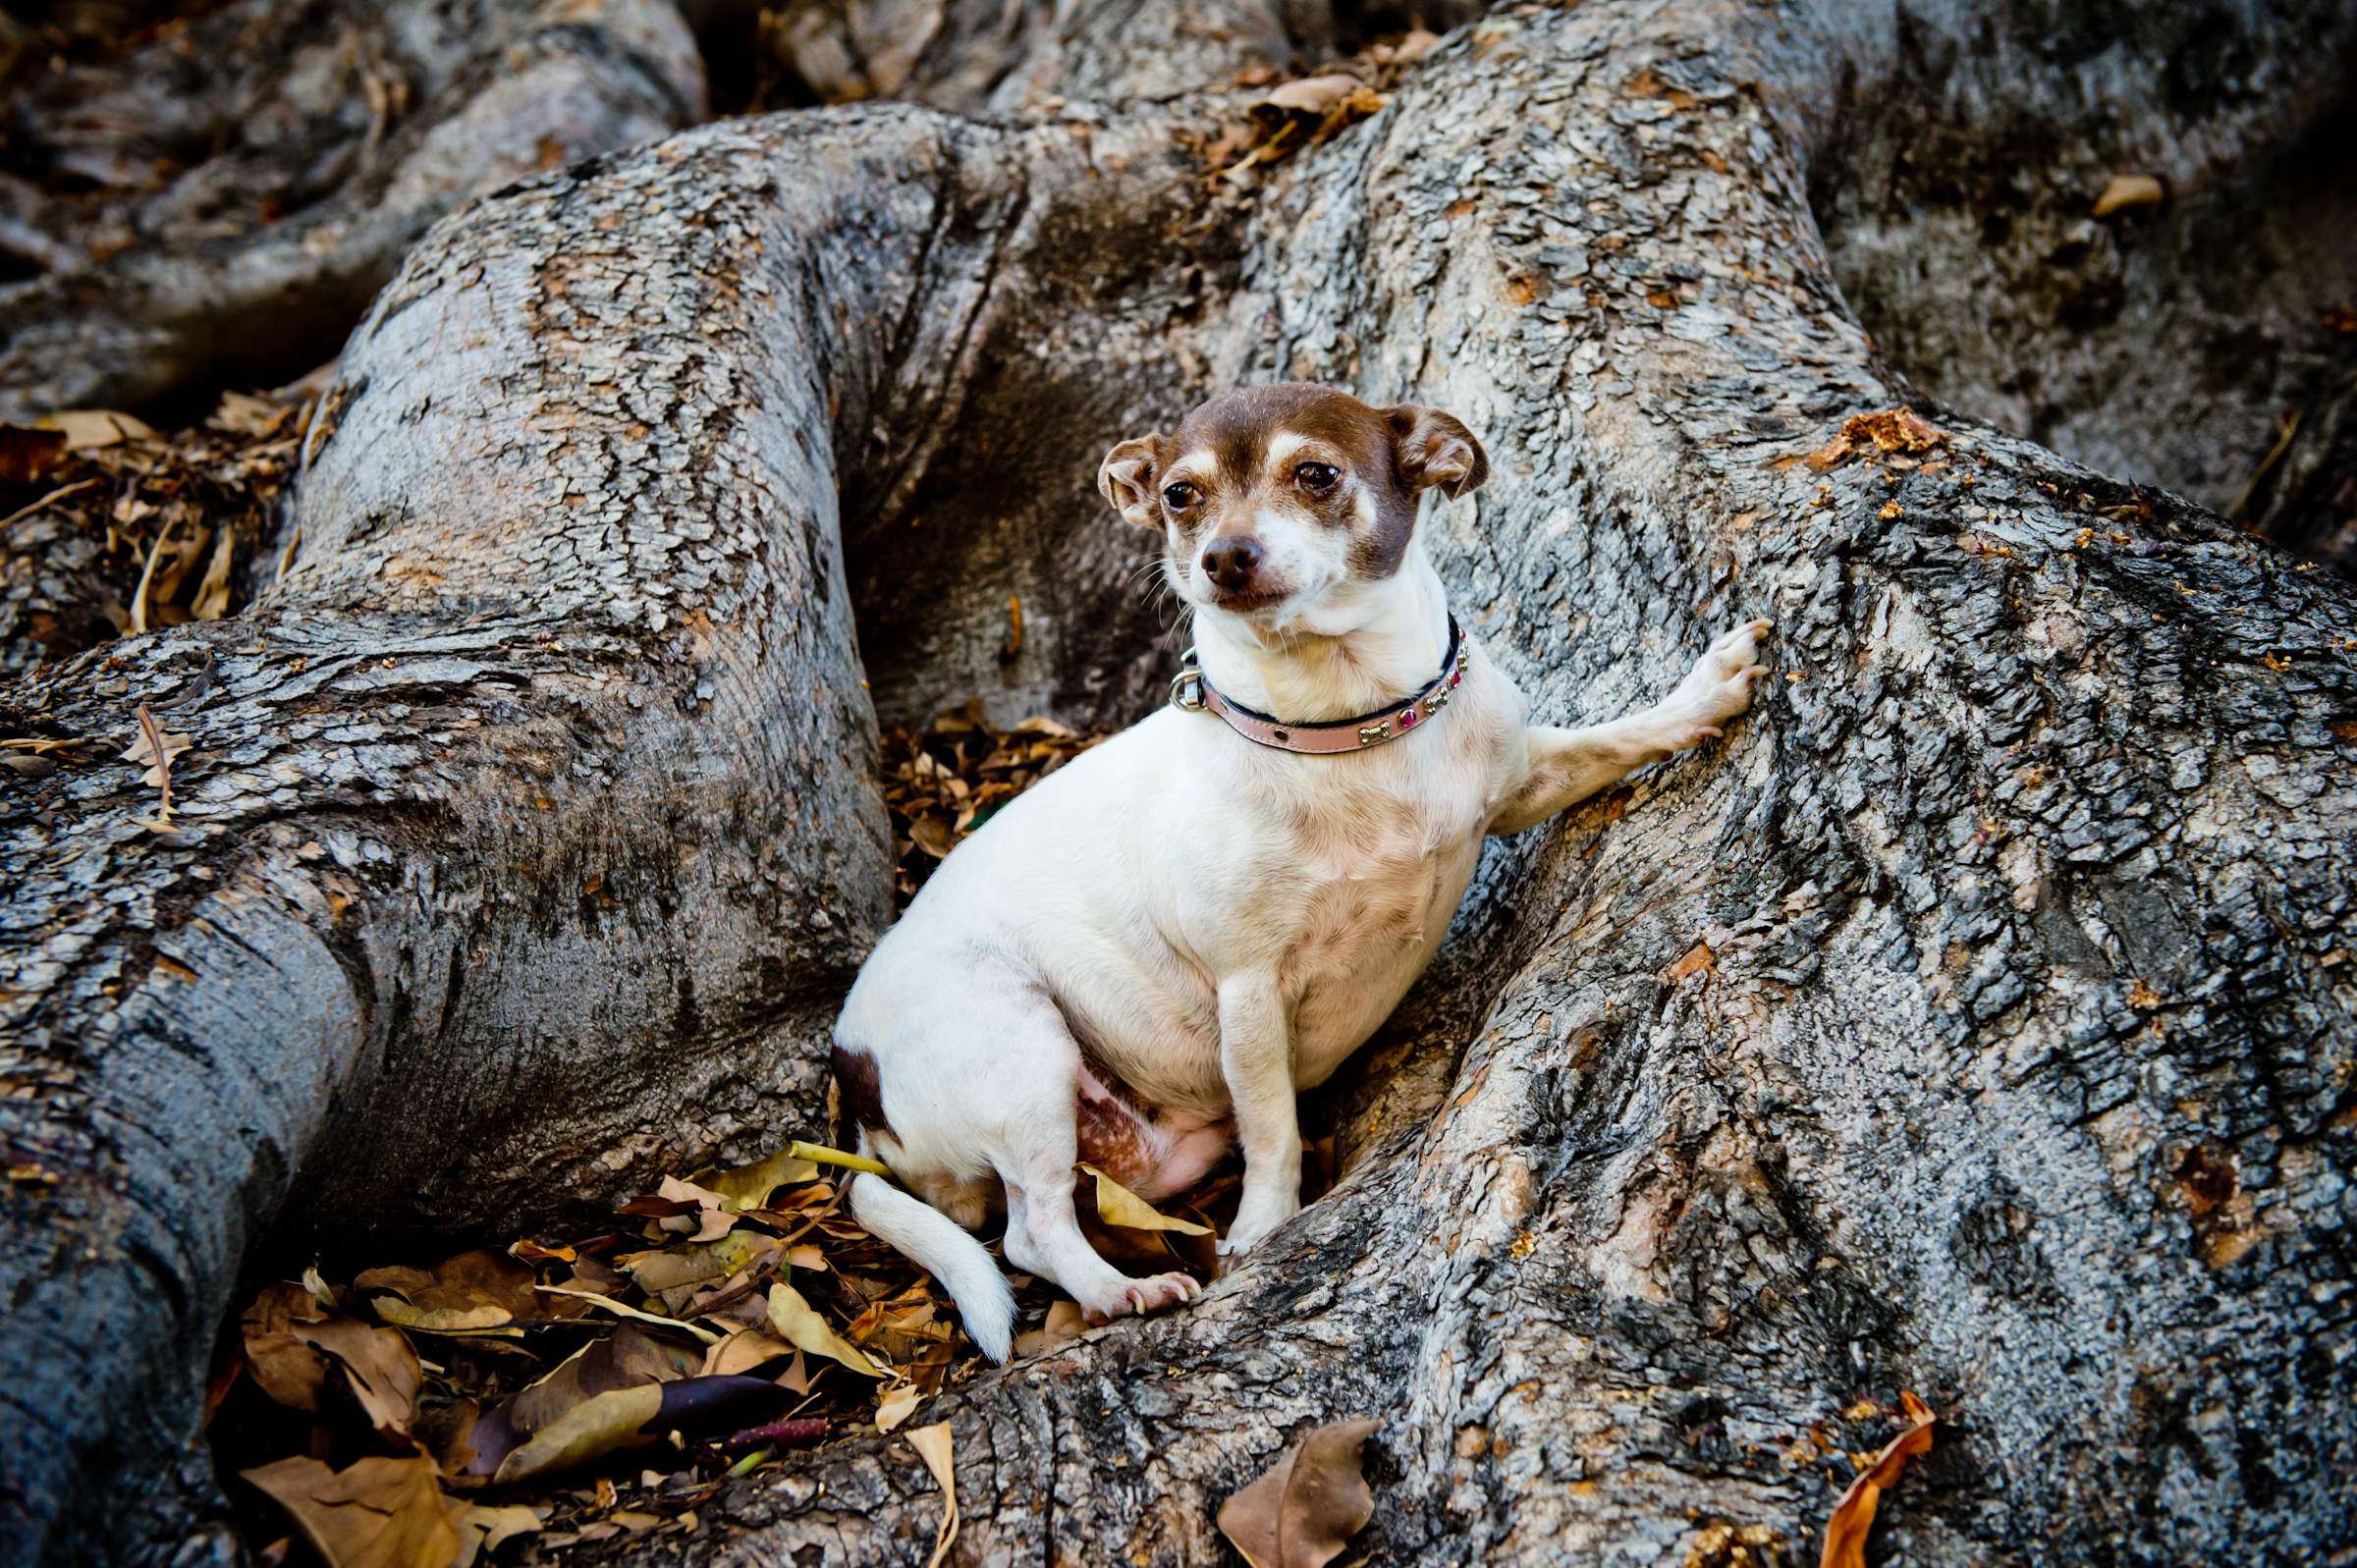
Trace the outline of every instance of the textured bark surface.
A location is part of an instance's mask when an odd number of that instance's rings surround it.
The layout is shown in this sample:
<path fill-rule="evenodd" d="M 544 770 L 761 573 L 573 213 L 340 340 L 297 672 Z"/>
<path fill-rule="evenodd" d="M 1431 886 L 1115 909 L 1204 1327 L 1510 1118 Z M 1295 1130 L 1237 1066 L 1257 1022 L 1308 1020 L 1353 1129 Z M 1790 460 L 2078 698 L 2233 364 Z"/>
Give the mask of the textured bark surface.
<path fill-rule="evenodd" d="M 971 695 L 1078 722 L 1134 718 L 1168 674 L 1161 619 L 1128 576 L 1144 558 L 1089 490 L 1102 448 L 1233 380 L 1298 375 L 1451 407 L 1484 435 L 1497 476 L 1435 527 L 1458 609 L 1553 723 L 1611 717 L 1670 685 L 1713 629 L 1754 613 L 1779 622 L 1775 687 L 1727 740 L 1491 853 L 1444 958 L 1358 1068 L 1318 1101 L 1349 1175 L 1187 1312 L 1113 1328 L 957 1389 L 917 1418 L 955 1424 L 965 1562 L 1215 1559 L 1214 1509 L 1308 1425 L 1370 1413 L 1377 1518 L 1351 1550 L 1394 1562 L 1717 1562 L 1722 1523 L 1801 1561 L 1848 1473 L 1800 1435 L 1859 1399 L 1914 1388 L 1952 1420 L 1885 1508 L 1878 1540 L 1912 1562 L 2257 1559 L 2314 1554 L 2357 1531 L 2357 1374 L 2346 1361 L 2357 989 L 2347 945 L 2357 807 L 2357 595 L 2336 575 L 2007 432 L 1985 351 L 1935 406 L 1892 366 L 1951 297 L 1886 285 L 1873 342 L 1841 293 L 1961 244 L 1910 183 L 1985 179 L 1971 126 L 2049 129 L 2015 164 L 2038 199 L 2172 145 L 2185 188 L 2302 146 L 2348 97 L 2346 8 L 2215 6 L 2193 25 L 2105 6 L 1910 11 L 1592 3 L 1473 21 L 1413 71 L 1382 114 L 1248 182 L 1210 184 L 1185 149 L 1237 112 L 1217 83 L 1258 48 L 1108 74 L 999 126 L 882 106 L 717 126 L 512 190 L 435 231 L 377 304 L 344 363 L 349 400 L 299 487 L 297 568 L 238 622 L 128 643 L 9 693 L 47 727 L 117 738 L 137 699 L 197 738 L 179 768 L 190 835 L 145 837 L 130 764 L 67 770 L 7 797 L 7 1020 L 26 1053 L 4 1130 L 64 1179 L 8 1199 L 6 1358 L 57 1371 L 12 1390 L 7 1503 L 42 1519 L 189 1432 L 203 1348 L 247 1245 L 304 1246 L 324 1223 L 447 1231 L 599 1195 L 680 1154 L 748 1151 L 769 1118 L 806 1118 L 811 1044 L 885 907 L 888 869 L 864 777 L 875 708 L 907 715 Z M 940 1499 L 904 1442 L 856 1438 L 732 1487 L 695 1536 L 608 1543 L 636 1562 L 891 1562 L 922 1554 Z M 1912 403 L 1949 437 L 1936 452 L 1807 465 L 1851 415 Z M 2078 342 L 1994 334 L 2038 386 L 2086 385 Z M 1127 7 L 1070 22 L 1111 62 Z M 198 1502 L 166 1495 L 131 1533 L 157 1541 Z"/>
<path fill-rule="evenodd" d="M 2213 7 L 2189 5 L 2139 18 L 2142 48 L 2166 64 L 2150 73 L 2151 99 L 2129 104 L 2108 92 L 2023 101 L 2014 84 L 2023 71 L 2107 75 L 2120 45 L 2119 16 L 2104 6 L 2063 13 L 1995 52 L 1958 48 L 1928 28 L 1905 33 L 1907 118 L 1849 117 L 1811 169 L 1811 191 L 1841 289 L 1885 354 L 1926 392 L 2119 478 L 2168 488 L 2357 576 L 2357 432 L 2350 427 L 2357 373 L 2357 121 L 2336 88 L 2357 72 L 2344 39 L 2329 27 L 2314 39 L 2319 59 L 2271 62 Z M 2095 216 L 2098 197 L 2122 173 L 2158 179 L 2164 199 Z M 2254 138 L 2233 126 L 2254 117 L 2288 129 Z M 2224 108 L 2225 135 L 2206 124 Z"/>
<path fill-rule="evenodd" d="M 0 288 L 0 418 L 63 407 L 143 406 L 192 385 L 286 380 L 327 359 L 428 225 L 472 194 L 699 120 L 705 110 L 702 69 L 685 24 L 670 0 L 238 0 L 124 57 L 42 79 L 6 110 L 0 250 L 31 276 Z"/>

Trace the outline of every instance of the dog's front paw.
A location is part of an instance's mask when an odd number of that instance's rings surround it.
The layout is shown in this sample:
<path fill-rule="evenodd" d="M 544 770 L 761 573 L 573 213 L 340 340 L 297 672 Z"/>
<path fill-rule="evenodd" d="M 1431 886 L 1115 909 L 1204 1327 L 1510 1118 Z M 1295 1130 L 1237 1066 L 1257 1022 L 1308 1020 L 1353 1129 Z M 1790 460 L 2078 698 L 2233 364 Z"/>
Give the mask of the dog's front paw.
<path fill-rule="evenodd" d="M 1704 739 L 1721 733 L 1721 725 L 1748 710 L 1755 684 L 1767 672 L 1758 662 L 1759 641 L 1772 627 L 1771 622 L 1763 620 L 1744 622 L 1717 638 L 1664 706 L 1678 716 L 1672 727 L 1682 732 L 1671 741 L 1678 750 Z"/>
<path fill-rule="evenodd" d="M 1086 1322 L 1099 1325 L 1124 1316 L 1144 1316 L 1197 1299 L 1201 1292 L 1201 1284 L 1184 1272 L 1171 1272 L 1140 1279 L 1125 1277 L 1097 1296 L 1081 1303 Z"/>

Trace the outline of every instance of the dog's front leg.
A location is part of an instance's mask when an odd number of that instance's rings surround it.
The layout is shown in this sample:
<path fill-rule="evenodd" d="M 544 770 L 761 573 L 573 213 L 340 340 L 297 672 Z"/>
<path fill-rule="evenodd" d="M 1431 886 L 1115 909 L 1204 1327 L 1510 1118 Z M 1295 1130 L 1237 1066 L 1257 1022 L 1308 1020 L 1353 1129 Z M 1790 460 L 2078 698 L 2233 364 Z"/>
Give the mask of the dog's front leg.
<path fill-rule="evenodd" d="M 1251 1247 L 1298 1211 L 1301 1155 L 1289 1026 L 1277 976 L 1272 969 L 1233 975 L 1220 983 L 1218 996 L 1222 1073 L 1231 1098 L 1245 1166 L 1239 1210 L 1221 1250 L 1232 1254 Z"/>
<path fill-rule="evenodd" d="M 1613 784 L 1627 774 L 1721 733 L 1721 726 L 1749 708 L 1754 682 L 1765 673 L 1757 661 L 1758 641 L 1772 623 L 1761 620 L 1742 624 L 1716 640 L 1672 694 L 1650 709 L 1608 724 L 1578 729 L 1533 727 L 1526 732 L 1531 771 L 1523 785 L 1494 814 L 1487 831 L 1498 836 L 1521 832 Z"/>

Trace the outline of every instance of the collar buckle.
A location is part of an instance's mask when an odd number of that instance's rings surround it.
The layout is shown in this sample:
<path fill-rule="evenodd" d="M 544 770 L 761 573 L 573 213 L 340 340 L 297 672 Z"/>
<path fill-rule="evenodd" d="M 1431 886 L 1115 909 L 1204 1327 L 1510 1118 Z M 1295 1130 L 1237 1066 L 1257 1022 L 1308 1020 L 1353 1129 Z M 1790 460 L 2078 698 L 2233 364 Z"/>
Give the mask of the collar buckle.
<path fill-rule="evenodd" d="M 1170 683 L 1170 700 L 1173 705 L 1189 712 L 1200 712 L 1207 708 L 1206 684 L 1199 668 L 1196 648 L 1189 646 L 1181 656 L 1181 669 Z"/>

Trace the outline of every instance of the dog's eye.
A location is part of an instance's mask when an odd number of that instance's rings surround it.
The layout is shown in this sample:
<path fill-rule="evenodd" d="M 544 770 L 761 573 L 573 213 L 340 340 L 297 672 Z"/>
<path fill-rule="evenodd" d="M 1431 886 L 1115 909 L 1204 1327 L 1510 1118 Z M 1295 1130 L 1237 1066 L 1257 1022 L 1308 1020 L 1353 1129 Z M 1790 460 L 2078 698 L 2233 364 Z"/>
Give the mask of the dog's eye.
<path fill-rule="evenodd" d="M 1313 491 L 1323 491 L 1332 487 L 1339 478 L 1339 470 L 1335 465 L 1319 462 L 1305 462 L 1298 465 L 1294 471 L 1295 478 L 1304 487 Z"/>
<path fill-rule="evenodd" d="M 1168 486 L 1163 492 L 1163 500 L 1172 511 L 1184 511 L 1196 503 L 1200 496 L 1199 492 L 1191 483 L 1179 482 Z"/>

